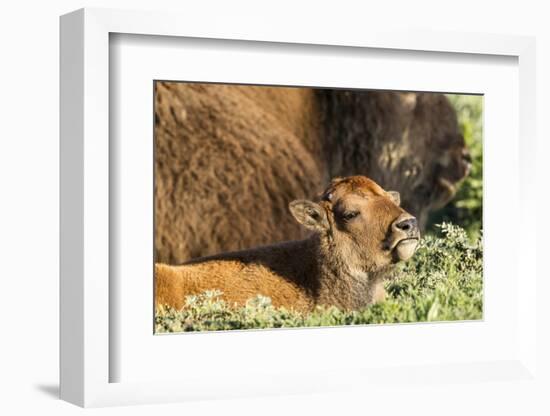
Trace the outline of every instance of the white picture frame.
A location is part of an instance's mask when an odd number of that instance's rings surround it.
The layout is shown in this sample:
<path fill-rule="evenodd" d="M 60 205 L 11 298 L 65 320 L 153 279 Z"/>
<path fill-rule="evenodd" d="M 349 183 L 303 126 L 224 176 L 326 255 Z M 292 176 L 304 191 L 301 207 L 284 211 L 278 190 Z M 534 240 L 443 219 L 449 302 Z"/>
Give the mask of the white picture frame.
<path fill-rule="evenodd" d="M 60 341 L 61 379 L 60 398 L 81 406 L 101 406 L 279 394 L 291 394 L 369 388 L 370 394 L 380 394 L 398 378 L 402 387 L 414 381 L 427 391 L 436 383 L 454 382 L 469 383 L 496 395 L 487 382 L 538 383 L 536 356 L 536 288 L 535 250 L 527 249 L 536 241 L 534 219 L 529 213 L 536 204 L 534 183 L 528 179 L 534 175 L 535 109 L 535 40 L 528 37 L 463 33 L 432 33 L 428 31 L 385 31 L 373 28 L 355 32 L 334 32 L 312 25 L 307 32 L 271 25 L 242 24 L 236 33 L 234 25 L 222 19 L 205 24 L 204 20 L 177 14 L 95 9 L 83 9 L 61 17 L 61 267 L 61 337 Z M 395 366 L 328 366 L 317 372 L 305 367 L 292 372 L 285 368 L 278 372 L 266 371 L 263 378 L 246 379 L 247 368 L 253 365 L 249 362 L 238 361 L 244 376 L 213 379 L 199 374 L 175 380 L 162 379 L 148 374 L 144 379 L 128 381 L 113 376 L 112 368 L 123 358 L 112 346 L 112 339 L 120 335 L 110 332 L 111 312 L 116 310 L 109 279 L 112 269 L 110 254 L 110 228 L 116 225 L 110 215 L 110 175 L 117 167 L 110 155 L 110 37 L 115 34 L 165 37 L 163 38 L 223 39 L 227 42 L 274 42 L 283 50 L 291 45 L 312 46 L 331 45 L 332 50 L 364 49 L 418 53 L 433 53 L 434 57 L 466 55 L 474 62 L 481 56 L 505 56 L 517 60 L 518 105 L 512 119 L 516 118 L 519 134 L 513 133 L 518 146 L 517 166 L 510 171 L 512 183 L 519 185 L 509 192 L 517 197 L 518 203 L 509 207 L 509 212 L 521 219 L 517 229 L 517 241 L 511 249 L 515 257 L 514 266 L 506 272 L 518 286 L 512 303 L 514 323 L 509 345 L 491 359 L 486 355 L 453 362 L 442 356 L 439 362 L 420 359 Z M 296 341 L 304 330 L 283 332 L 252 332 L 229 339 L 230 334 L 216 334 L 226 337 L 222 340 L 236 350 L 240 343 L 285 336 L 288 341 Z M 404 330 L 394 326 L 379 330 L 389 334 L 400 331 L 399 340 L 427 331 L 425 326 L 409 326 Z M 326 330 L 309 330 L 298 342 L 327 341 Z M 213 334 L 201 335 L 204 348 Z M 499 192 L 495 191 L 496 197 L 486 193 L 497 206 Z M 139 352 L 142 347 L 134 344 L 133 348 Z M 479 331 L 475 326 L 466 330 Z"/>

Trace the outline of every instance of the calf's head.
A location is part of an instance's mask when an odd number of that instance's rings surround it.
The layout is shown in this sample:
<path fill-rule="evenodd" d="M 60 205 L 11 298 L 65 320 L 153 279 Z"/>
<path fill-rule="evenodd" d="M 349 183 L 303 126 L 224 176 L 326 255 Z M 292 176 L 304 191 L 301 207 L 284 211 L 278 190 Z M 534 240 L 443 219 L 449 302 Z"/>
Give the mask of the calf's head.
<path fill-rule="evenodd" d="M 290 210 L 297 221 L 307 228 L 321 234 L 321 240 L 326 242 L 326 249 L 330 251 L 331 257 L 351 269 L 364 272 L 375 271 L 397 261 L 409 259 L 414 253 L 420 236 L 416 218 L 401 208 L 399 194 L 391 191 L 386 191 L 373 181 L 363 176 L 353 176 L 334 179 L 322 195 L 320 201 L 297 200 L 290 203 Z"/>

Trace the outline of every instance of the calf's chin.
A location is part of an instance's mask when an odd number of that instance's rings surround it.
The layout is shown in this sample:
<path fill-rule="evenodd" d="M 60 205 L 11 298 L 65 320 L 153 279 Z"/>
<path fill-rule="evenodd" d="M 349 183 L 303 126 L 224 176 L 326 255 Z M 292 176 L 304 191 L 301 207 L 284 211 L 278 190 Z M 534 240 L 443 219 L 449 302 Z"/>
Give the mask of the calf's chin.
<path fill-rule="evenodd" d="M 411 258 L 414 254 L 418 245 L 418 239 L 408 239 L 402 241 L 398 243 L 395 249 L 396 257 L 396 261 L 405 261 Z"/>

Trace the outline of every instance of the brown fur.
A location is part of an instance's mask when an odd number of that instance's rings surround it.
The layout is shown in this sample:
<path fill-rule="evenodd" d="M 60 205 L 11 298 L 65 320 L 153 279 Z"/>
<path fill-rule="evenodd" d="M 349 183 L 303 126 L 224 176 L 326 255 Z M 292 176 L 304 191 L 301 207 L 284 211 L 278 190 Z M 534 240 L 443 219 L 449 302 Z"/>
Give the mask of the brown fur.
<path fill-rule="evenodd" d="M 418 239 L 418 229 L 414 226 L 405 232 L 397 225 L 406 220 L 412 220 L 411 216 L 398 206 L 396 199 L 367 177 L 350 177 L 335 180 L 325 191 L 320 202 L 304 201 L 295 201 L 289 206 L 296 220 L 314 233 L 304 240 L 290 241 L 243 251 L 226 253 L 197 259 L 180 266 L 157 264 L 155 270 L 156 304 L 182 308 L 187 296 L 215 289 L 221 290 L 226 301 L 231 305 L 235 304 L 242 305 L 249 299 L 259 294 L 270 297 L 274 305 L 300 310 L 310 310 L 316 305 L 332 305 L 345 309 L 358 309 L 384 298 L 383 280 L 391 274 L 391 266 L 394 262 L 410 257 L 412 251 L 403 258 L 401 248 L 409 242 L 416 246 Z"/>
<path fill-rule="evenodd" d="M 445 95 L 430 93 L 407 93 L 359 91 L 351 93 L 346 91 L 318 90 L 317 94 L 321 97 L 326 145 L 326 155 L 331 176 L 343 176 L 359 173 L 365 174 L 386 188 L 400 191 L 403 207 L 417 217 L 423 227 L 430 211 L 442 207 L 455 195 L 454 185 L 468 173 L 467 150 L 458 126 L 455 112 Z"/>
<path fill-rule="evenodd" d="M 454 112 L 444 95 L 434 94 L 324 90 L 307 88 L 285 88 L 157 82 L 155 96 L 155 249 L 157 261 L 172 264 L 215 253 L 242 249 L 284 240 L 303 238 L 305 234 L 286 212 L 289 201 L 311 195 L 333 175 L 367 174 L 386 188 L 393 188 L 401 193 L 404 207 L 417 216 L 422 225 L 429 211 L 444 204 L 454 192 L 453 184 L 466 174 L 462 158 L 464 143 L 459 133 Z"/>

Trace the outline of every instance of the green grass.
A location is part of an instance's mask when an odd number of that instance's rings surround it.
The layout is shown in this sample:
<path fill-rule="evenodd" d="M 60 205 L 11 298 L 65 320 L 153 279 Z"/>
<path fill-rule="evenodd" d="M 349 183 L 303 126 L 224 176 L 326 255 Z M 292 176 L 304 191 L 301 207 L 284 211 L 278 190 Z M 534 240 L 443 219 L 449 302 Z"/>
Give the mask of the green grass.
<path fill-rule="evenodd" d="M 305 314 L 272 306 L 269 298 L 262 297 L 252 298 L 245 307 L 231 308 L 219 297 L 220 292 L 209 292 L 188 298 L 186 307 L 179 311 L 169 308 L 161 308 L 155 319 L 156 333 L 192 331 L 232 330 L 271 328 L 372 324 L 481 319 L 483 302 L 482 269 L 482 248 L 481 235 L 474 242 L 462 228 L 449 224 L 437 226 L 438 234 L 424 237 L 413 259 L 399 266 L 394 279 L 387 282 L 386 287 L 388 294 L 387 300 L 359 311 L 345 312 L 333 307 L 317 309 L 311 313 Z"/>

